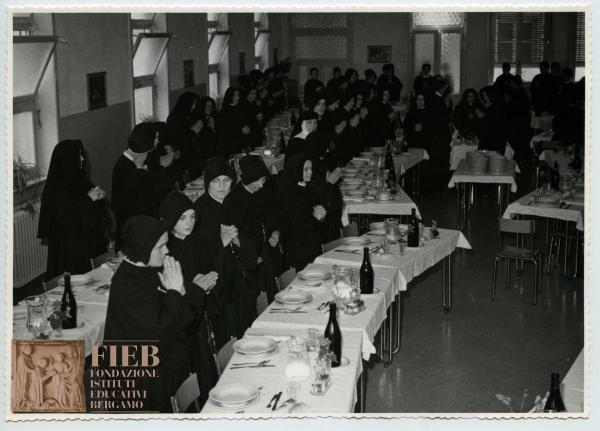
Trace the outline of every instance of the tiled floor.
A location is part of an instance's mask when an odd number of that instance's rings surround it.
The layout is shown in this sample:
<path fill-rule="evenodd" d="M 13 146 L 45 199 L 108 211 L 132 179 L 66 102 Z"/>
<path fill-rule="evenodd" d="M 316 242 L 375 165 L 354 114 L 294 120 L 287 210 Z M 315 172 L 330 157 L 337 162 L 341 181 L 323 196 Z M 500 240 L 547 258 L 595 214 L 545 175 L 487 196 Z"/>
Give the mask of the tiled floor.
<path fill-rule="evenodd" d="M 533 273 L 530 266 L 520 275 L 513 273 L 510 291 L 506 289 L 505 267 L 501 264 L 495 302 L 489 301 L 493 261 L 496 250 L 495 196 L 484 198 L 481 190 L 465 233 L 474 250 L 458 251 L 454 263 L 454 281 L 453 310 L 444 315 L 441 305 L 441 265 L 413 280 L 403 301 L 402 340 L 400 351 L 388 369 L 375 362 L 368 371 L 366 390 L 366 412 L 504 412 L 529 410 L 537 394 L 544 395 L 549 388 L 551 372 L 559 372 L 562 379 L 583 345 L 583 282 L 581 277 L 572 282 L 563 277 L 562 270 L 553 268 L 549 275 L 544 274 L 542 290 L 537 307 L 532 304 Z M 433 217 L 444 227 L 455 227 L 455 192 L 446 190 L 420 199 L 419 208 L 427 225 Z M 502 394 L 511 398 L 510 408 L 497 399 L 496 394 Z M 523 184 L 522 193 L 532 189 Z"/>

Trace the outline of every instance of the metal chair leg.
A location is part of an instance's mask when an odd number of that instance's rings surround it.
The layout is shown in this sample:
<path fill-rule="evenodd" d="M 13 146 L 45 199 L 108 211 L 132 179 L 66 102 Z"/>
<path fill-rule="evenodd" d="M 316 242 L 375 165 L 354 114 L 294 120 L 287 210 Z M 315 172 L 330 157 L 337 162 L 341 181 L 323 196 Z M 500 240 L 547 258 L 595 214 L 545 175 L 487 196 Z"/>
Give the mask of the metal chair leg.
<path fill-rule="evenodd" d="M 506 260 L 506 266 L 507 280 L 507 284 L 506 288 L 509 289 L 510 289 L 511 285 L 511 260 L 512 259 L 508 258 Z"/>
<path fill-rule="evenodd" d="M 539 270 L 538 266 L 538 262 L 535 258 L 534 261 L 534 265 L 535 269 L 534 276 L 533 297 L 533 301 L 534 305 L 537 305 L 537 301 L 538 281 L 538 270 Z"/>
<path fill-rule="evenodd" d="M 492 283 L 491 298 L 492 301 L 495 300 L 495 292 L 497 276 L 497 272 L 498 262 L 499 258 L 497 256 L 494 261 L 493 279 Z"/>

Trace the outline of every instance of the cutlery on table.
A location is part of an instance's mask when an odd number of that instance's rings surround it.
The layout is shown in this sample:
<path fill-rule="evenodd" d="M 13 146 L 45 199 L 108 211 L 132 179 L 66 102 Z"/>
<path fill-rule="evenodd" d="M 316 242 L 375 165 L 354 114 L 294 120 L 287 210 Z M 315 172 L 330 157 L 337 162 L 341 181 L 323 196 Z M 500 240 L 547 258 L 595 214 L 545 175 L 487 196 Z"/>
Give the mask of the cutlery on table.
<path fill-rule="evenodd" d="M 272 311 L 297 311 L 299 310 L 304 306 L 302 305 L 292 308 L 288 308 L 283 306 L 281 307 L 274 307 L 269 310 Z"/>
<path fill-rule="evenodd" d="M 348 250 L 340 249 L 336 249 L 335 252 L 340 252 L 344 253 L 357 254 L 358 252 L 358 250 Z"/>
<path fill-rule="evenodd" d="M 282 392 L 275 393 L 267 405 L 266 408 L 271 408 L 272 405 L 275 400 L 280 396 L 281 396 Z"/>
<path fill-rule="evenodd" d="M 267 364 L 263 364 L 265 365 L 259 365 L 241 366 L 233 366 L 230 368 L 231 370 L 247 368 L 260 368 L 275 367 L 275 365 Z"/>
<path fill-rule="evenodd" d="M 272 411 L 275 411 L 277 409 L 277 405 L 281 397 L 283 392 L 281 390 L 277 395 L 277 397 L 274 404 L 272 408 Z"/>
<path fill-rule="evenodd" d="M 325 308 L 329 305 L 330 301 L 326 301 L 322 303 L 317 307 L 317 310 L 321 310 Z"/>
<path fill-rule="evenodd" d="M 238 366 L 248 366 L 253 365 L 260 366 L 265 365 L 270 362 L 270 359 L 269 359 L 256 363 L 257 362 L 253 362 L 237 363 L 231 365 L 235 367 Z"/>
<path fill-rule="evenodd" d="M 288 310 L 271 310 L 270 309 L 269 314 L 278 314 L 276 313 L 285 314 L 294 314 L 307 313 L 307 311 L 299 310 L 292 311 Z"/>

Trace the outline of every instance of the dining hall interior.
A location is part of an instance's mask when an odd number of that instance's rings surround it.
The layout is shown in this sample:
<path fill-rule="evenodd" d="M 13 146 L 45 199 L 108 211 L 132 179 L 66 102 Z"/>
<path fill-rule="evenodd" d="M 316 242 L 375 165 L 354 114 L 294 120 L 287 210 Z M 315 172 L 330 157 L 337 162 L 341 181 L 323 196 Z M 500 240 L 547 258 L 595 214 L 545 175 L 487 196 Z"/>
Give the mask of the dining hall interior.
<path fill-rule="evenodd" d="M 586 11 L 574 8 L 570 11 L 476 12 L 250 12 L 14 13 L 12 17 L 13 290 L 13 339 L 83 340 L 88 361 L 93 346 L 117 340 L 157 340 L 167 359 L 161 365 L 161 384 L 148 383 L 150 411 L 238 416 L 246 414 L 449 413 L 584 413 L 585 270 L 584 187 L 586 128 Z M 24 399 L 17 411 L 41 411 L 37 401 Z M 88 413 L 110 412 L 112 408 L 87 405 Z M 42 319 L 32 317 L 42 304 Z"/>

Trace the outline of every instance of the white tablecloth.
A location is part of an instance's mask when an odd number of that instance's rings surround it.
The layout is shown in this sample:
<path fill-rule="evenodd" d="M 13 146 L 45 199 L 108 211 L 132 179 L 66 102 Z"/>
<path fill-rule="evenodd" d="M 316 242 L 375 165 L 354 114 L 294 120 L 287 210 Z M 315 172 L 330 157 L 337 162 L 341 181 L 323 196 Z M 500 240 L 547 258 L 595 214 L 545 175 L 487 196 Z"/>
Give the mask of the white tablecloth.
<path fill-rule="evenodd" d="M 457 169 L 459 165 L 460 161 L 465 159 L 468 152 L 477 150 L 478 146 L 476 145 L 458 144 L 454 142 L 451 143 L 450 162 L 450 170 L 453 171 Z M 511 147 L 507 142 L 504 155 L 507 160 L 513 160 L 514 156 L 514 152 Z M 520 174 L 520 168 L 515 164 L 515 171 Z"/>
<path fill-rule="evenodd" d="M 568 197 L 563 199 L 566 205 L 571 205 L 567 209 L 549 206 L 545 206 L 539 205 L 532 201 L 537 191 L 534 191 L 509 204 L 504 213 L 502 218 L 512 218 L 516 215 L 528 215 L 563 220 L 576 223 L 576 228 L 583 232 L 584 220 L 583 214 L 584 206 L 583 200 L 576 199 Z"/>
<path fill-rule="evenodd" d="M 419 210 L 413 200 L 405 193 L 403 189 L 398 188 L 398 192 L 391 201 L 381 201 L 373 199 L 356 199 L 349 197 L 344 197 L 344 207 L 342 215 L 342 224 L 346 226 L 349 222 L 349 214 L 367 214 L 390 215 L 410 215 L 414 207 L 419 218 L 420 218 Z"/>
<path fill-rule="evenodd" d="M 110 269 L 100 267 L 88 273 L 97 281 L 92 285 L 72 288 L 74 293 L 78 307 L 78 324 L 83 326 L 72 329 L 62 329 L 62 340 L 85 340 L 85 355 L 90 355 L 92 346 L 102 342 L 108 302 L 108 292 L 97 294 L 94 289 L 105 284 L 110 283 L 113 273 Z M 23 301 L 13 308 L 13 339 L 31 339 L 32 335 L 28 331 L 26 327 L 27 308 L 26 303 Z M 47 292 L 48 299 L 52 302 L 61 299 L 64 287 L 59 286 Z"/>
<path fill-rule="evenodd" d="M 298 400 L 306 404 L 301 415 L 345 413 L 352 413 L 357 399 L 357 381 L 362 372 L 362 363 L 360 354 L 362 341 L 361 332 L 343 332 L 342 339 L 342 356 L 349 360 L 348 365 L 333 368 L 331 377 L 332 383 L 325 395 L 310 395 L 311 384 L 314 378 L 314 370 L 311 366 L 311 374 L 308 380 L 302 383 Z M 242 382 L 252 384 L 262 388 L 259 401 L 255 404 L 243 409 L 244 415 L 255 415 L 263 417 L 269 415 L 277 416 L 286 415 L 285 411 L 274 411 L 266 407 L 273 395 L 280 391 L 284 392 L 277 406 L 281 406 L 287 398 L 285 370 L 287 354 L 287 346 L 285 341 L 280 341 L 280 352 L 270 358 L 269 364 L 276 367 L 231 369 L 231 364 L 245 362 L 252 362 L 248 358 L 235 353 L 216 386 L 228 383 Z M 305 336 L 305 330 L 281 328 L 251 328 L 246 332 L 246 336 L 259 335 L 271 336 L 277 340 L 282 340 L 290 335 Z M 229 416 L 236 415 L 237 409 L 225 409 L 214 405 L 211 401 L 207 402 L 202 410 L 203 414 L 221 416 L 225 415 Z M 309 352 L 310 365 L 314 364 L 314 354 Z"/>
<path fill-rule="evenodd" d="M 404 175 L 407 170 L 413 167 L 424 160 L 429 160 L 429 155 L 424 148 L 414 148 L 408 148 L 408 151 L 399 155 L 394 155 L 394 164 L 398 172 L 398 175 Z"/>
<path fill-rule="evenodd" d="M 397 275 L 395 270 L 375 268 L 375 287 L 379 292 L 369 295 L 361 295 L 367 309 L 355 315 L 350 315 L 340 312 L 338 316 L 338 323 L 343 333 L 350 332 L 360 332 L 362 336 L 362 355 L 365 360 L 369 359 L 370 355 L 376 353 L 374 342 L 375 335 L 386 317 L 387 309 L 395 297 L 394 290 L 396 286 Z M 310 287 L 302 284 L 301 280 L 295 279 L 288 288 L 293 289 L 300 289 L 313 295 L 313 301 L 300 309 L 308 313 L 268 313 L 274 307 L 281 309 L 281 305 L 274 302 L 252 323 L 252 328 L 271 328 L 304 329 L 313 327 L 323 329 L 328 321 L 328 309 L 322 310 L 315 309 L 322 303 L 332 299 L 329 289 L 332 285 L 332 279 L 318 287 Z M 325 269 L 331 272 L 331 263 L 320 264 L 309 264 L 307 268 Z M 347 261 L 341 264 L 353 266 L 360 265 Z"/>
<path fill-rule="evenodd" d="M 584 353 L 582 349 L 566 374 L 561 384 L 561 392 L 567 412 L 584 412 Z"/>
<path fill-rule="evenodd" d="M 471 250 L 471 245 L 461 232 L 457 230 L 439 229 L 440 237 L 424 242 L 424 246 L 417 249 L 405 249 L 404 255 L 400 255 L 398 244 L 393 248 L 390 254 L 383 255 L 379 254 L 372 254 L 371 263 L 376 271 L 381 268 L 393 269 L 398 274 L 398 290 L 403 291 L 407 290 L 407 284 L 415 277 L 421 274 L 447 256 L 454 252 L 457 247 Z M 343 253 L 332 250 L 315 259 L 315 263 L 342 264 L 358 264 L 363 261 L 361 254 L 355 254 Z M 366 234 L 374 241 L 382 241 L 382 237 Z"/>
<path fill-rule="evenodd" d="M 450 180 L 447 188 L 454 188 L 456 183 L 480 183 L 503 184 L 511 184 L 511 192 L 516 193 L 517 187 L 514 176 L 515 172 L 514 165 L 515 164 L 507 164 L 507 172 L 502 174 L 473 174 L 468 169 L 466 160 L 462 160 Z M 511 165 L 512 169 L 508 166 Z"/>

